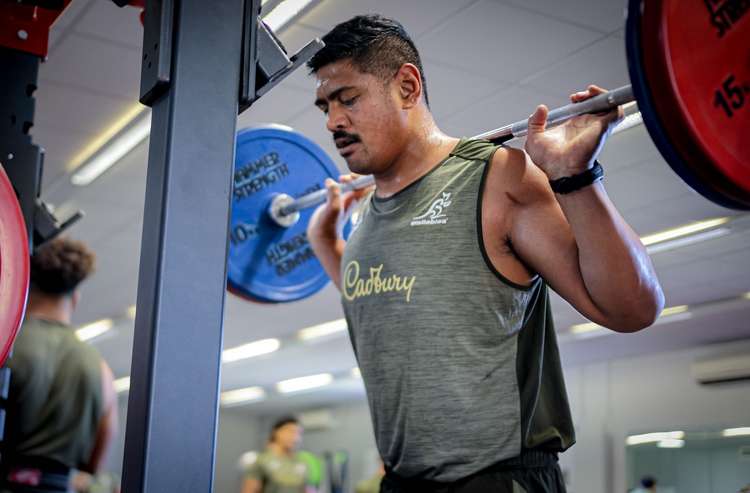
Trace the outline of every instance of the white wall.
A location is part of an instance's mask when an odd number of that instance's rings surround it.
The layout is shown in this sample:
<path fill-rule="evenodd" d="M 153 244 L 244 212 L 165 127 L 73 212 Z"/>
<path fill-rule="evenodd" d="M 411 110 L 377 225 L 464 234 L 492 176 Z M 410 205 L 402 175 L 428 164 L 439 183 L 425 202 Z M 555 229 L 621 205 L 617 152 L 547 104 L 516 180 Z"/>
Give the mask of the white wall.
<path fill-rule="evenodd" d="M 577 444 L 561 457 L 561 466 L 569 471 L 571 480 L 570 493 L 626 492 L 627 482 L 625 438 L 629 434 L 654 431 L 721 429 L 725 427 L 750 426 L 750 382 L 745 382 L 708 386 L 701 386 L 694 381 L 689 367 L 695 359 L 718 354 L 750 351 L 750 340 L 665 353 L 636 358 L 630 358 L 566 369 L 566 379 L 577 432 Z"/>

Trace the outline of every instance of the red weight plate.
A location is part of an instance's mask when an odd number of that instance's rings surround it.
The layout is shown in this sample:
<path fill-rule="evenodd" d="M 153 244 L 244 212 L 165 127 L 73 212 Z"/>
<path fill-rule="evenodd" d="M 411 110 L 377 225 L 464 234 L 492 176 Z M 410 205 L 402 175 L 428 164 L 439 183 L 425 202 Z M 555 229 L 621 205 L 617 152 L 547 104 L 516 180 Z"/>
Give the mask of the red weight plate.
<path fill-rule="evenodd" d="M 750 203 L 750 91 L 750 10 L 746 1 L 726 0 L 695 1 L 669 0 L 663 12 L 662 31 L 666 42 L 662 45 L 667 68 L 684 117 L 704 151 L 728 178 L 745 191 Z"/>
<path fill-rule="evenodd" d="M 719 172 L 696 142 L 687 126 L 680 117 L 680 109 L 671 89 L 669 76 L 666 72 L 663 57 L 659 57 L 660 35 L 663 2 L 659 0 L 629 0 L 626 27 L 626 43 L 628 66 L 632 87 L 645 125 L 654 143 L 664 157 L 666 163 L 691 187 L 706 198 L 722 206 L 737 209 L 748 209 L 750 205 L 735 199 L 744 193 Z"/>
<path fill-rule="evenodd" d="M 717 22 L 736 1 L 687 2 L 664 0 L 643 2 L 642 37 L 644 68 L 653 98 L 653 103 L 672 146 L 676 148 L 688 172 L 669 162 L 687 182 L 709 198 L 726 206 L 750 209 L 750 146 L 745 142 L 750 136 L 750 42 L 750 11 L 741 15 L 736 9 L 732 12 L 736 22 L 728 27 L 717 27 Z M 722 200 L 715 200 L 718 193 Z"/>
<path fill-rule="evenodd" d="M 29 284 L 29 259 L 28 240 L 25 222 L 13 188 L 1 165 L 0 168 L 0 367 L 5 362 L 20 327 L 24 315 Z"/>
<path fill-rule="evenodd" d="M 660 0 L 629 0 L 626 27 L 626 43 L 629 71 L 633 90 L 645 125 L 653 141 L 671 168 L 692 188 L 708 199 L 722 206 L 737 209 L 750 209 L 746 192 L 732 182 L 714 165 L 693 136 L 692 131 L 682 117 L 679 105 L 671 86 L 671 80 L 667 72 L 664 59 L 659 48 L 662 44 L 661 31 L 664 3 Z"/>

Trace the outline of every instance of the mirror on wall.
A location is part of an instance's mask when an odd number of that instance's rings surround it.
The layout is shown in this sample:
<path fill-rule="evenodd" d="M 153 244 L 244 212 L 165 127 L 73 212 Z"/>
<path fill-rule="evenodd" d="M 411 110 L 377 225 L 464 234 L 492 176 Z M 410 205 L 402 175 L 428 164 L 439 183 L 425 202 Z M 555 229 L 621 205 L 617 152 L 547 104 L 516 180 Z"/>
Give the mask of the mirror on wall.
<path fill-rule="evenodd" d="M 627 491 L 634 493 L 750 493 L 750 426 L 720 428 L 692 431 L 679 429 L 632 434 L 626 438 L 627 482 Z"/>

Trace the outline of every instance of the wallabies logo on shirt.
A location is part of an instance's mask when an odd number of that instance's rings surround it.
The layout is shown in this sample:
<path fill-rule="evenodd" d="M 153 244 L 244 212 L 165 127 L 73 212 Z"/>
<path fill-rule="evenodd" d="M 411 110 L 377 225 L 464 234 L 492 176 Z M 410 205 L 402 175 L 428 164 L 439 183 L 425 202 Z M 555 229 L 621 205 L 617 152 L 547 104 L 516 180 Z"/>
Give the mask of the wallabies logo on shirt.
<path fill-rule="evenodd" d="M 411 226 L 426 225 L 446 224 L 448 220 L 445 210 L 452 204 L 451 196 L 451 192 L 442 192 L 440 197 L 433 201 L 429 208 L 425 213 L 413 218 L 410 223 Z"/>

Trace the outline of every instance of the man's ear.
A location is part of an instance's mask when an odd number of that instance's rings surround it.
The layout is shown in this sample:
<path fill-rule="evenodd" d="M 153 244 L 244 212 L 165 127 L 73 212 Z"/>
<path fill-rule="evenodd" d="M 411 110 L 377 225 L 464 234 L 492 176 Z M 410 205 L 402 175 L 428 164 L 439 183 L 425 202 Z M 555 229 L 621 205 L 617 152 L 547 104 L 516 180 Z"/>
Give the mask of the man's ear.
<path fill-rule="evenodd" d="M 418 68 L 414 64 L 408 63 L 404 63 L 400 68 L 395 77 L 395 79 L 403 105 L 403 109 L 410 109 L 418 104 L 422 96 L 423 89 L 421 76 Z"/>

